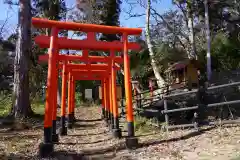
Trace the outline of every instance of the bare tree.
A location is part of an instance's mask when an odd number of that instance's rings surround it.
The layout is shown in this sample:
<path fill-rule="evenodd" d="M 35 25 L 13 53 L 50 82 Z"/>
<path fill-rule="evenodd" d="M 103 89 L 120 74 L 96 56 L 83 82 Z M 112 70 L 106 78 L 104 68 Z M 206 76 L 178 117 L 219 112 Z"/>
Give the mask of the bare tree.
<path fill-rule="evenodd" d="M 147 0 L 146 17 L 146 37 L 149 53 L 151 61 L 152 68 L 156 79 L 157 79 L 157 83 L 159 88 L 162 88 L 164 84 L 164 80 L 160 74 L 159 71 L 154 55 L 153 46 L 151 42 L 150 33 L 150 12 L 151 0 Z"/>
<path fill-rule="evenodd" d="M 186 51 L 190 59 L 195 58 L 193 59 L 197 58 L 196 49 L 194 29 L 193 20 L 192 1 L 193 0 L 187 0 L 187 6 L 186 8 L 182 6 L 182 1 L 177 1 L 173 0 L 174 3 L 182 13 L 183 16 L 185 21 L 184 28 L 183 28 L 176 33 L 176 38 L 177 40 L 180 44 Z M 164 24 L 169 31 L 173 33 L 177 32 L 176 31 L 175 28 L 176 27 L 166 20 L 164 14 L 160 14 L 153 6 L 150 6 L 150 13 L 153 19 L 155 20 L 156 24 Z M 129 4 L 130 8 L 126 13 L 128 14 L 130 18 L 135 17 L 145 16 L 147 14 L 141 13 L 133 13 L 133 12 L 134 7 L 132 6 L 137 4 L 146 10 L 146 6 L 143 1 L 144 0 L 136 0 L 136 2 L 135 2 L 128 0 L 124 0 Z"/>
<path fill-rule="evenodd" d="M 205 21 L 206 31 L 207 47 L 207 52 L 206 57 L 207 55 L 206 59 L 207 57 L 207 75 L 209 81 L 211 78 L 212 71 L 211 68 L 211 44 L 210 33 L 209 20 L 208 5 L 208 0 L 204 0 L 205 14 Z"/>
<path fill-rule="evenodd" d="M 191 46 L 189 51 L 188 52 L 189 59 L 197 59 L 196 50 L 195 38 L 193 26 L 193 12 L 192 5 L 193 0 L 187 0 L 187 16 L 188 22 L 189 38 Z"/>
<path fill-rule="evenodd" d="M 19 11 L 18 38 L 16 46 L 16 51 L 14 65 L 14 80 L 13 99 L 12 114 L 16 118 L 26 117 L 32 113 L 29 97 L 29 58 L 31 51 L 31 4 L 30 0 L 19 0 Z"/>

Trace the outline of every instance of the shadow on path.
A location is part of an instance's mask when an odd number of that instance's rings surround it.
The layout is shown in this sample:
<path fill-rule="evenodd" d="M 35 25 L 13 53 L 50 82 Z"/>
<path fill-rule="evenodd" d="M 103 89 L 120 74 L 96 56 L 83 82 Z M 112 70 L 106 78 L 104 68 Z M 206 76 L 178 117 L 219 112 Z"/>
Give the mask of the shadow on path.
<path fill-rule="evenodd" d="M 110 140 L 113 138 L 108 138 L 110 139 L 105 139 L 92 142 L 81 143 L 79 142 L 73 143 L 69 142 L 65 143 L 58 143 L 56 144 L 67 145 L 78 145 L 91 144 L 99 143 Z"/>
<path fill-rule="evenodd" d="M 209 131 L 217 127 L 208 127 L 210 128 L 199 130 L 201 131 L 195 131 L 190 133 L 183 136 L 177 137 L 178 138 L 173 138 L 165 140 L 155 141 L 157 140 L 151 140 L 151 142 L 144 142 L 140 144 L 139 148 L 146 147 L 153 145 L 161 144 L 162 143 L 173 142 L 181 140 L 185 140 L 193 137 L 198 136 L 205 133 L 207 131 Z"/>
<path fill-rule="evenodd" d="M 85 129 L 88 128 L 89 129 L 90 128 L 94 129 L 94 127 L 95 127 L 99 124 L 84 124 L 74 123 L 73 127 L 76 128 L 80 129 L 79 128 Z"/>
<path fill-rule="evenodd" d="M 25 139 L 29 140 L 30 139 L 38 138 L 42 135 L 29 135 L 15 134 L 11 134 L 7 133 L 9 134 L 0 134 L 0 140 L 11 141 L 13 141 L 13 139 Z"/>
<path fill-rule="evenodd" d="M 76 121 L 81 122 L 93 122 L 102 121 L 104 119 L 93 119 L 87 120 L 79 119 Z"/>
<path fill-rule="evenodd" d="M 87 136 L 92 136 L 96 135 L 107 134 L 108 132 L 106 130 L 105 132 L 97 133 L 93 133 L 83 134 L 79 134 L 67 135 L 68 136 L 74 136 L 72 137 L 77 136 L 75 137 L 80 136 L 78 137 Z"/>

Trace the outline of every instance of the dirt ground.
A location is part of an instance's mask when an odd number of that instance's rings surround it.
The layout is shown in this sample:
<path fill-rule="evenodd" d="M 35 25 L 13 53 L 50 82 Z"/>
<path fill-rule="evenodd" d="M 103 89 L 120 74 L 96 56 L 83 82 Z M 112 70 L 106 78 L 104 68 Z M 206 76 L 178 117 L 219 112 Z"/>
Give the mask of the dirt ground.
<path fill-rule="evenodd" d="M 75 125 L 74 129 L 68 130 L 68 136 L 60 137 L 60 143 L 55 145 L 55 152 L 52 157 L 47 159 L 66 160 L 79 160 L 83 159 L 96 160 L 158 160 L 234 160 L 240 160 L 240 126 L 229 126 L 210 128 L 205 128 L 202 132 L 198 133 L 191 130 L 178 130 L 167 133 L 160 130 L 153 130 L 146 132 L 137 132 L 140 144 L 138 149 L 131 151 L 125 148 L 124 138 L 120 140 L 114 139 L 105 124 L 100 118 L 100 109 L 96 107 L 85 107 L 81 108 L 77 108 L 76 115 L 78 121 Z M 38 146 L 42 139 L 43 134 L 41 125 L 25 130 L 14 131 L 2 126 L 0 132 L 0 159 L 5 160 L 12 160 L 27 159 L 31 160 L 38 159 Z M 126 135 L 126 131 L 123 128 L 123 135 Z"/>

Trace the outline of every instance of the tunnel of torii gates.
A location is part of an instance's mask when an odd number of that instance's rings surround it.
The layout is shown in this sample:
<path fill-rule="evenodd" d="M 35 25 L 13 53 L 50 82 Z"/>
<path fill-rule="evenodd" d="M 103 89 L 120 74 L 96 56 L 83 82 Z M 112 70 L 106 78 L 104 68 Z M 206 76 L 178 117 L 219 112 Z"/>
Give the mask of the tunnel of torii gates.
<path fill-rule="evenodd" d="M 103 115 L 112 129 L 113 134 L 120 138 L 121 132 L 119 127 L 118 114 L 118 109 L 116 97 L 116 70 L 121 69 L 114 64 L 117 63 L 123 63 L 124 69 L 124 83 L 126 103 L 128 130 L 128 135 L 126 138 L 126 146 L 129 148 L 133 148 L 137 147 L 138 141 L 134 133 L 134 121 L 132 103 L 132 96 L 130 68 L 128 50 L 140 50 L 140 45 L 132 42 L 128 42 L 128 36 L 133 35 L 139 35 L 142 33 L 142 29 L 138 28 L 129 28 L 109 26 L 90 24 L 83 24 L 71 22 L 63 22 L 37 18 L 32 18 L 32 25 L 36 28 L 46 28 L 51 29 L 51 35 L 49 36 L 40 35 L 35 38 L 36 44 L 43 48 L 49 48 L 48 53 L 38 58 L 42 61 L 48 61 L 48 67 L 47 83 L 44 126 L 44 138 L 39 147 L 39 153 L 41 157 L 48 157 L 54 150 L 54 145 L 52 145 L 58 141 L 58 135 L 56 131 L 57 101 L 57 92 L 58 74 L 59 70 L 62 70 L 62 85 L 61 124 L 60 134 L 65 135 L 67 134 L 67 127 L 65 126 L 66 106 L 65 102 L 66 96 L 67 80 L 68 82 L 68 126 L 72 127 L 74 110 L 74 96 L 75 80 L 101 80 L 103 95 L 102 101 Z M 76 40 L 60 37 L 58 35 L 61 30 L 81 31 L 87 33 L 87 38 L 83 40 Z M 96 33 L 111 34 L 117 34 L 121 35 L 121 40 L 110 42 L 96 40 Z M 59 54 L 60 49 L 65 49 L 82 50 L 83 52 L 82 56 L 74 55 L 67 55 Z M 88 50 L 110 51 L 110 56 L 88 56 Z M 115 52 L 123 52 L 122 56 L 115 56 Z M 74 64 L 73 61 L 77 61 L 85 64 Z M 90 64 L 93 62 L 98 63 L 99 64 Z"/>

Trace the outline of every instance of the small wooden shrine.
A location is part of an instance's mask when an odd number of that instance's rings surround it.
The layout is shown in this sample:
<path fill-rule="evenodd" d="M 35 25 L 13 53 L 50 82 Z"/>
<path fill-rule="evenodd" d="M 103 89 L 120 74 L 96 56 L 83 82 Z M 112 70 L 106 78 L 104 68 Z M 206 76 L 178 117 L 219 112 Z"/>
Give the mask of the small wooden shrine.
<path fill-rule="evenodd" d="M 165 72 L 168 83 L 173 89 L 184 88 L 197 88 L 199 84 L 198 80 L 198 76 L 199 62 L 196 60 L 186 60 L 184 61 L 180 61 L 173 64 L 169 65 L 169 67 Z"/>

